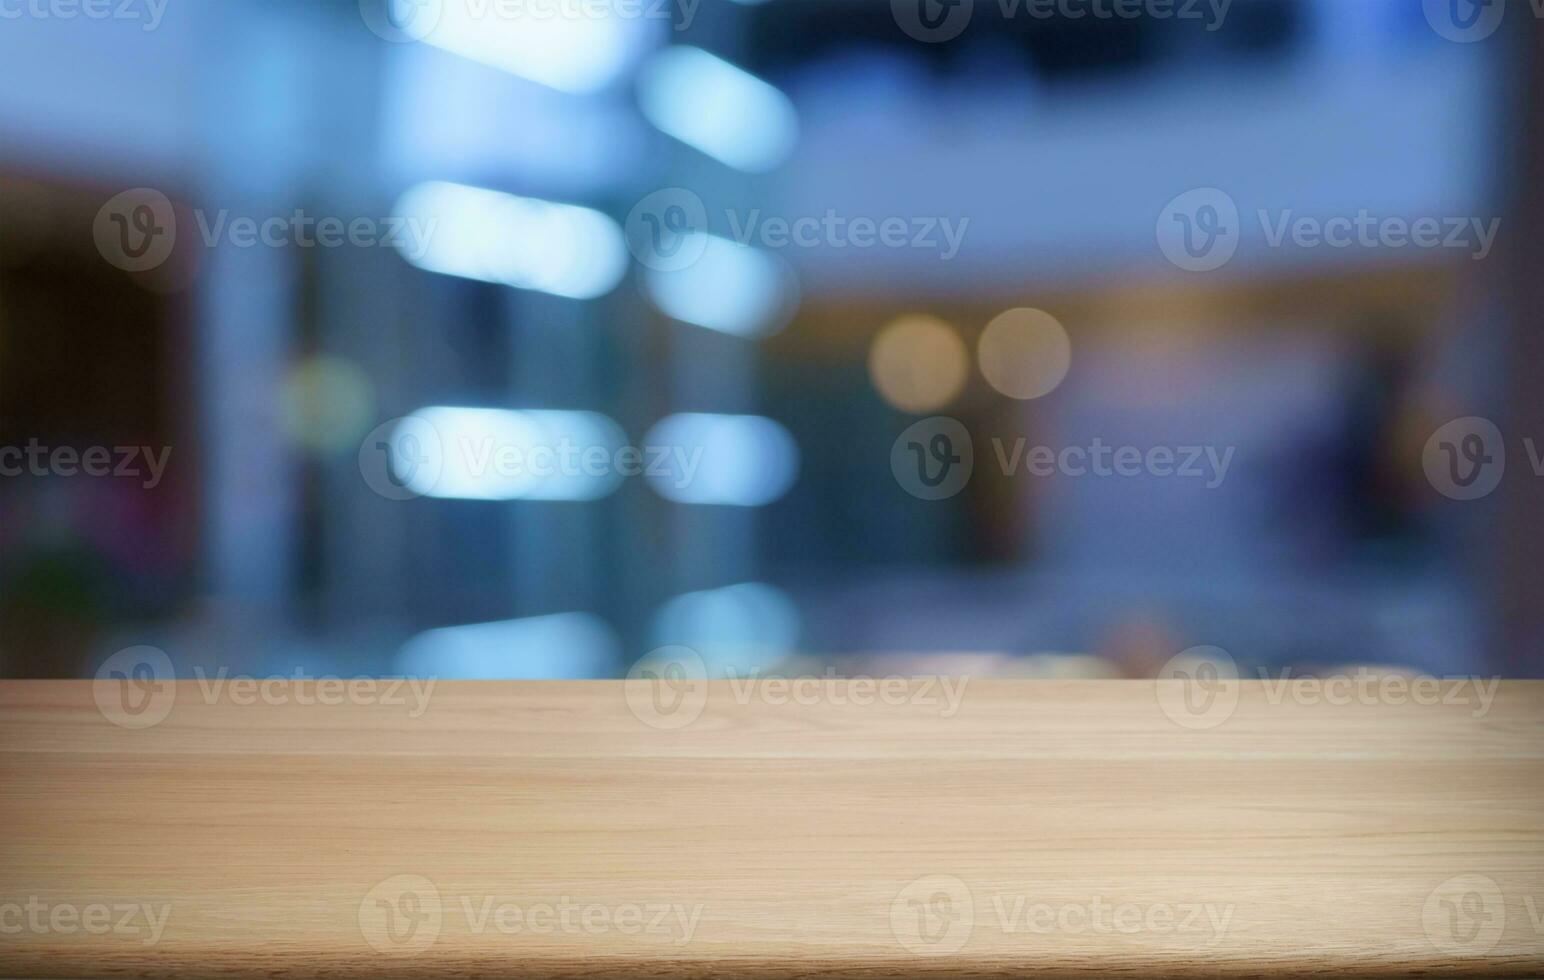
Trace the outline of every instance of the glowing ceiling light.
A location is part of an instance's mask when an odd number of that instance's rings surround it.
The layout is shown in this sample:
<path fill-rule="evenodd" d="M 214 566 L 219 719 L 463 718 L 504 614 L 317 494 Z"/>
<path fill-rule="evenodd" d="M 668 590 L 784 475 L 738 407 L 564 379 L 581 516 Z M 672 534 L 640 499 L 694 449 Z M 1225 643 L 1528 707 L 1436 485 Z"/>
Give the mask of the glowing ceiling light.
<path fill-rule="evenodd" d="M 612 291 L 626 273 L 628 253 L 622 231 L 612 219 L 597 211 L 447 182 L 429 182 L 412 187 L 398 202 L 393 214 L 420 230 L 417 247 L 401 252 L 409 262 L 429 271 L 545 292 L 576 299 L 593 298 Z"/>
<path fill-rule="evenodd" d="M 629 29 L 632 25 L 614 10 L 591 3 L 575 6 L 562 0 L 523 0 L 515 5 L 488 0 L 438 0 L 442 5 L 436 25 L 423 38 L 424 42 L 457 55 L 566 92 L 585 93 L 602 89 L 618 79 L 631 61 L 639 39 Z"/>
<path fill-rule="evenodd" d="M 394 669 L 410 677 L 491 680 L 586 679 L 613 676 L 620 666 L 620 645 L 614 632 L 603 620 L 586 612 L 561 614 L 433 629 L 414 636 L 400 649 Z"/>
<path fill-rule="evenodd" d="M 720 588 L 682 594 L 666 602 L 656 615 L 653 626 L 655 645 L 684 645 L 702 656 L 711 676 L 770 668 L 795 650 L 801 629 L 798 608 L 786 593 L 766 583 L 747 582 Z"/>
<path fill-rule="evenodd" d="M 411 435 L 419 457 L 393 456 L 392 464 L 404 486 L 418 495 L 447 499 L 578 501 L 599 499 L 615 491 L 623 478 L 615 461 L 625 438 L 619 426 L 606 416 L 590 412 L 487 409 L 447 406 L 421 408 L 403 420 L 392 442 L 401 445 Z"/>
<path fill-rule="evenodd" d="M 739 170 L 764 173 L 786 160 L 796 142 L 798 133 L 797 115 L 789 98 L 772 85 L 701 49 L 685 46 L 667 47 L 643 67 L 639 83 L 640 106 L 646 118 L 661 131 Z"/>
<path fill-rule="evenodd" d="M 684 248 L 702 253 L 693 264 L 677 269 L 651 269 L 646 271 L 645 290 L 658 309 L 675 319 L 733 335 L 747 337 L 769 334 L 783 327 L 797 305 L 799 291 L 795 275 L 786 262 L 771 253 L 700 232 L 691 232 Z"/>
<path fill-rule="evenodd" d="M 679 503 L 742 506 L 762 506 L 780 499 L 794 483 L 799 469 L 799 451 L 793 437 L 779 423 L 765 417 L 687 413 L 669 416 L 656 424 L 647 437 L 646 449 L 669 451 L 660 455 L 663 465 L 647 474 L 653 488 L 665 498 Z"/>

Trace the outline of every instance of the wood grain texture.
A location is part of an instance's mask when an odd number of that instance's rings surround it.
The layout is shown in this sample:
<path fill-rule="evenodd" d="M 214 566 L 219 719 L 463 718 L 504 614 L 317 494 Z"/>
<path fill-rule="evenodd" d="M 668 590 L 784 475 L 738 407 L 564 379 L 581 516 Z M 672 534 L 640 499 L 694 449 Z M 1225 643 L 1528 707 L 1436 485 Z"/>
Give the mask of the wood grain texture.
<path fill-rule="evenodd" d="M 7 976 L 975 977 L 1114 976 L 1544 976 L 1544 683 L 1504 682 L 1485 705 L 1472 692 L 1459 703 L 1340 703 L 1245 682 L 1234 708 L 1208 729 L 1172 717 L 1176 682 L 970 682 L 952 709 L 941 688 L 916 682 L 863 705 L 863 690 L 822 682 L 792 696 L 714 682 L 684 728 L 665 728 L 618 683 L 438 683 L 423 704 L 379 690 L 332 705 L 310 703 L 304 686 L 273 686 L 252 700 L 182 681 L 164 721 L 132 730 L 103 717 L 89 681 L 0 684 L 0 972 Z"/>

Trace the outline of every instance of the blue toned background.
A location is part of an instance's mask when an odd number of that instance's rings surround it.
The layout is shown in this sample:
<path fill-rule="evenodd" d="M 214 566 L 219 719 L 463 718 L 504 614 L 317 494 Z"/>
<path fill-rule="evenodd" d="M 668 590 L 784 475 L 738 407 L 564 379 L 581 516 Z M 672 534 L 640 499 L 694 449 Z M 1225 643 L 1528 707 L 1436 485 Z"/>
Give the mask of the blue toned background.
<path fill-rule="evenodd" d="M 0 448 L 38 446 L 48 462 L 0 477 L 0 675 L 87 676 L 114 650 L 149 643 L 186 670 L 541 678 L 618 676 L 653 647 L 689 645 L 717 671 L 911 668 L 943 661 L 1007 675 L 1146 676 L 1187 646 L 1220 645 L 1249 667 L 1310 671 L 1361 663 L 1455 673 L 1537 674 L 1542 640 L 1527 555 L 1540 538 L 1527 423 L 1537 360 L 1520 365 L 1512 271 L 1526 251 L 1507 231 L 1527 226 L 1529 12 L 1467 43 L 1410 0 L 1238 0 L 1186 17 L 1096 15 L 1110 4 L 977 1 L 955 35 L 922 40 L 900 1 L 144 0 L 95 8 L 63 0 L 0 0 Z M 1498 492 L 1458 501 L 1442 483 L 1439 426 L 1470 415 L 1494 420 L 1509 457 Z M 909 476 L 912 426 L 954 419 L 972 444 L 969 478 L 939 500 Z M 1386 221 L 1501 222 L 1495 250 L 1401 244 Z M 169 451 L 161 478 L 80 474 L 56 455 L 96 447 Z M 154 268 L 127 271 L 124 243 L 145 214 L 173 233 Z M 1322 231 L 1365 214 L 1384 230 L 1340 245 L 1271 229 L 1304 217 Z M 1152 463 L 1153 448 L 1203 450 L 1191 477 Z M 1131 472 L 1094 472 L 1096 446 L 1139 450 Z M 533 449 L 566 447 L 555 472 L 530 473 Z"/>

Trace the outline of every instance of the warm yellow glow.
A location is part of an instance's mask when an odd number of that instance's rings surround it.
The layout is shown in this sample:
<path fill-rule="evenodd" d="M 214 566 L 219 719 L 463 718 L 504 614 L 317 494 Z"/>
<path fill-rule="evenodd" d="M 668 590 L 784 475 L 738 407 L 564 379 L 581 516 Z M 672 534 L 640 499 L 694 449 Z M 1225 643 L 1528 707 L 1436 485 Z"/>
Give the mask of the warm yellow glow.
<path fill-rule="evenodd" d="M 281 396 L 281 424 L 292 439 L 306 448 L 320 452 L 333 452 L 349 448 L 368 427 L 374 408 L 373 386 L 361 368 L 349 361 L 329 356 L 315 356 L 294 366 L 284 380 Z"/>
<path fill-rule="evenodd" d="M 1000 314 L 988 324 L 979 340 L 978 357 L 982 373 L 995 389 L 1008 397 L 1025 400 L 1041 397 L 1055 390 L 1065 378 L 1071 363 L 1071 344 L 1066 331 L 1055 317 L 1041 310 L 1029 308 L 1015 308 Z"/>
<path fill-rule="evenodd" d="M 906 412 L 921 414 L 941 408 L 955 397 L 963 387 L 968 373 L 968 352 L 962 340 L 949 324 L 930 316 L 910 315 L 892 322 L 877 335 L 870 349 L 869 370 L 874 385 L 889 404 Z"/>

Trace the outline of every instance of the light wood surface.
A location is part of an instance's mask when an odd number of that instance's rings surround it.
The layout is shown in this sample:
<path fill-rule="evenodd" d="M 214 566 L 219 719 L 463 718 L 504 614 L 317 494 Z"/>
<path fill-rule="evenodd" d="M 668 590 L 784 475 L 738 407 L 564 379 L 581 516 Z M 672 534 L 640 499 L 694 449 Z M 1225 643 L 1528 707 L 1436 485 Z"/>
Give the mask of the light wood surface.
<path fill-rule="evenodd" d="M 89 681 L 0 684 L 0 972 L 7 976 L 748 976 L 1544 976 L 1544 683 L 1504 682 L 1483 705 L 1472 689 L 1458 704 L 1322 696 L 1246 683 L 1222 716 L 1176 714 L 1181 682 L 970 682 L 952 693 L 916 682 L 886 696 L 821 681 L 795 693 L 717 682 L 683 714 L 659 715 L 635 685 L 619 683 L 438 683 L 420 704 L 409 691 L 356 693 L 337 706 L 309 703 L 304 686 L 274 686 L 251 697 L 182 681 L 164 718 L 144 728 L 121 727 Z"/>

